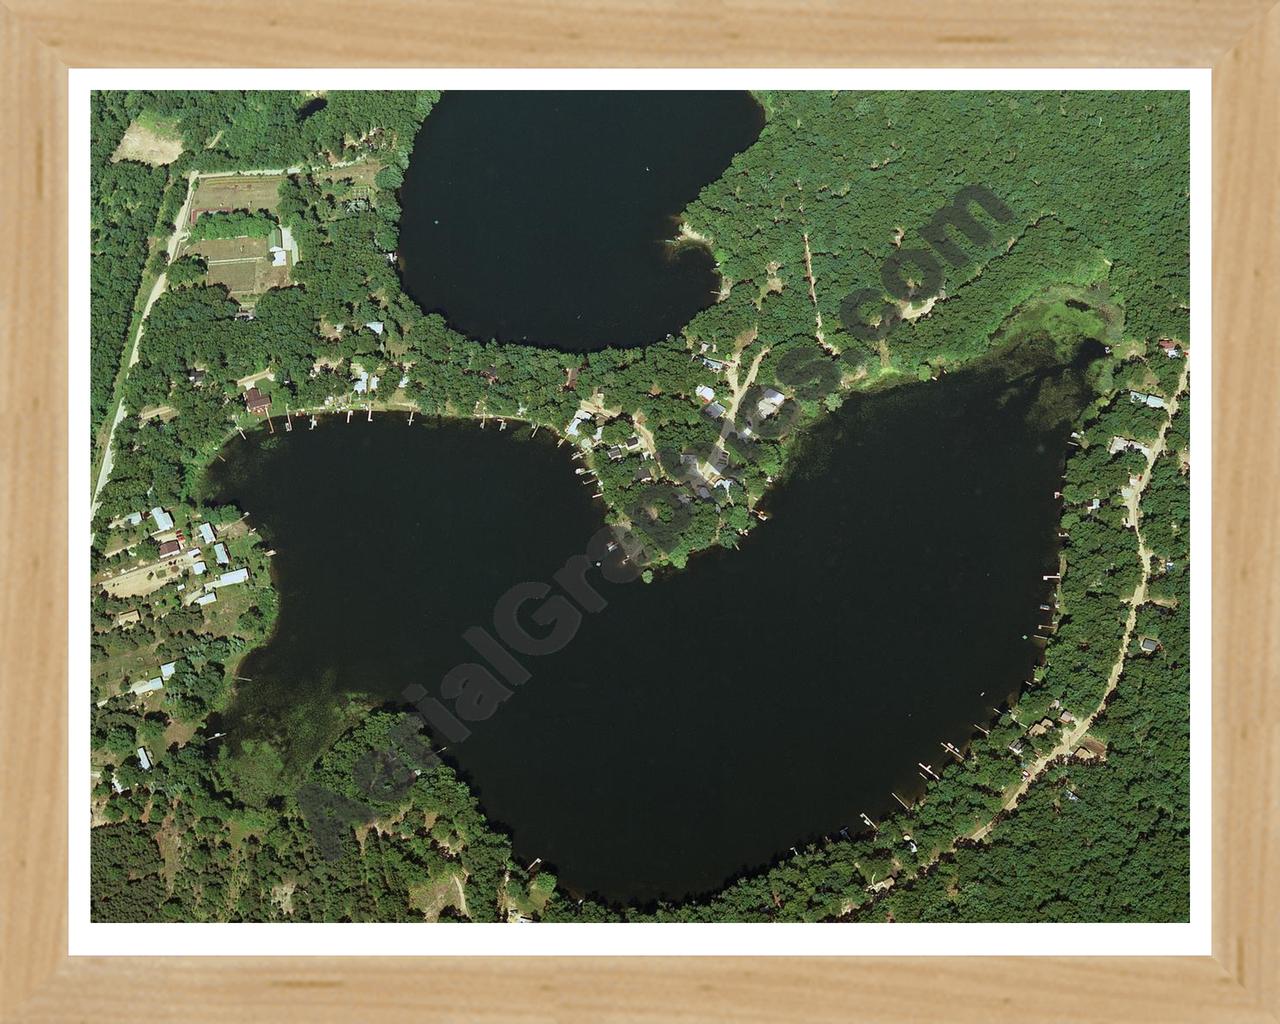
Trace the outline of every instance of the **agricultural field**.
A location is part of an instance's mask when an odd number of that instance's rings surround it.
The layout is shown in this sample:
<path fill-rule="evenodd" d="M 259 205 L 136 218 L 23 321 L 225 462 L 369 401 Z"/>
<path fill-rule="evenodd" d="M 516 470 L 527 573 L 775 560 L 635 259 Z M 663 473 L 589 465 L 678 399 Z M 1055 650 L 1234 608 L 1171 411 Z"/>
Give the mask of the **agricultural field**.
<path fill-rule="evenodd" d="M 247 237 L 225 239 L 207 239 L 193 244 L 183 253 L 202 256 L 208 266 L 207 283 L 224 285 L 234 298 L 241 299 L 253 295 L 259 295 L 272 288 L 283 287 L 290 285 L 291 255 L 287 255 L 285 265 L 274 265 L 270 248 L 272 239 Z"/>
<path fill-rule="evenodd" d="M 198 215 L 203 212 L 222 210 L 267 210 L 274 213 L 278 204 L 280 183 L 287 177 L 282 174 L 246 175 L 237 174 L 202 177 L 198 183 L 189 214 L 189 222 L 193 223 Z"/>

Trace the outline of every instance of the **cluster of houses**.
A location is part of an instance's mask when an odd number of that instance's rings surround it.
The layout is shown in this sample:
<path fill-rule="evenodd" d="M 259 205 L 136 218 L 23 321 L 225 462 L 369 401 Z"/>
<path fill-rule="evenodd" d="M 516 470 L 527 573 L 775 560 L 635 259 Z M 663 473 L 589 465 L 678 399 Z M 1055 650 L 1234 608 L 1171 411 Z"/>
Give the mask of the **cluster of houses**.
<path fill-rule="evenodd" d="M 638 435 L 631 435 L 626 442 L 620 445 L 615 445 L 610 447 L 607 452 L 609 458 L 614 461 L 620 461 L 628 453 L 640 450 L 642 446 L 641 441 Z"/>
<path fill-rule="evenodd" d="M 160 541 L 159 554 L 161 560 L 171 562 L 186 556 L 191 574 L 200 578 L 211 573 L 204 549 L 211 549 L 215 566 L 223 567 L 216 577 L 204 582 L 199 595 L 190 602 L 201 605 L 213 604 L 217 599 L 216 590 L 222 587 L 244 583 L 250 576 L 247 568 L 230 569 L 230 556 L 225 543 L 217 539 L 214 529 L 209 522 L 201 522 L 195 526 L 195 543 L 190 546 L 183 531 L 175 528 L 173 516 L 160 506 L 151 509 L 149 515 L 155 527 L 151 535 Z M 118 627 L 140 621 L 140 613 L 134 608 L 116 618 Z M 117 523 L 138 526 L 143 522 L 142 512 L 134 512 L 121 518 Z M 180 583 L 177 588 L 184 591 L 187 585 Z M 160 680 L 148 680 L 147 683 L 162 681 L 163 673 Z"/>
<path fill-rule="evenodd" d="M 755 410 L 757 419 L 764 419 L 776 413 L 786 399 L 782 393 L 773 388 L 764 388 L 760 397 L 757 401 Z M 713 419 L 717 420 L 724 416 L 727 408 L 716 399 L 716 392 L 710 385 L 702 384 L 695 388 L 694 394 L 704 404 L 704 412 Z M 738 430 L 743 437 L 751 437 L 751 428 L 744 424 Z M 709 362 L 704 358 L 703 363 Z"/>
<path fill-rule="evenodd" d="M 715 488 L 728 492 L 737 481 L 722 474 L 729 460 L 728 454 L 721 447 L 706 464 L 699 464 L 695 455 L 687 453 L 680 458 L 692 470 L 695 480 L 693 491 L 704 500 L 712 498 Z M 596 412 L 580 407 L 564 429 L 565 436 L 573 439 L 585 449 L 601 441 L 604 427 L 597 424 L 593 433 L 588 433 Z M 727 414 L 727 407 L 716 399 L 716 389 L 708 384 L 698 384 L 693 394 L 702 404 L 703 410 L 712 420 L 720 420 Z M 786 395 L 773 388 L 763 388 L 756 402 L 754 419 L 764 419 L 775 414 L 786 400 Z M 643 459 L 650 458 L 639 435 L 634 433 L 624 442 L 608 446 L 606 453 L 611 461 L 620 462 L 630 453 L 639 451 Z M 705 354 L 705 345 L 700 361 L 716 374 L 722 371 L 726 364 Z M 653 467 L 642 463 L 635 476 L 637 483 L 656 479 Z M 751 437 L 752 429 L 744 423 L 733 427 L 741 437 Z M 576 373 L 568 370 L 566 388 L 571 388 L 576 381 Z M 690 501 L 690 496 L 682 494 L 681 501 Z M 578 469 L 580 475 L 589 471 Z"/>
<path fill-rule="evenodd" d="M 159 676 L 133 683 L 130 687 L 130 692 L 138 696 L 157 691 L 163 688 L 164 683 L 174 675 L 176 668 L 176 662 L 170 662 L 159 665 Z"/>
<path fill-rule="evenodd" d="M 711 498 L 713 489 L 722 489 L 727 493 L 736 481 L 730 477 L 722 475 L 729 462 L 728 453 L 722 449 L 716 449 L 706 463 L 699 464 L 697 456 L 691 453 L 681 454 L 681 462 L 696 481 L 693 488 L 698 497 L 706 500 Z"/>
<path fill-rule="evenodd" d="M 237 569 L 224 572 L 204 584 L 202 592 L 191 602 L 201 607 L 217 602 L 217 590 L 224 587 L 245 583 L 249 578 L 249 572 L 247 568 L 242 567 Z"/>
<path fill-rule="evenodd" d="M 196 528 L 198 545 L 188 548 L 185 534 L 180 530 L 175 530 L 172 516 L 161 508 L 151 509 L 151 517 L 157 526 L 156 535 L 172 532 L 173 536 L 160 542 L 159 553 L 161 559 L 171 559 L 185 554 L 192 559 L 190 566 L 192 573 L 197 576 L 205 574 L 208 568 L 200 549 L 203 546 L 213 545 L 215 560 L 220 565 L 228 565 L 230 560 L 225 545 L 217 541 L 212 526 L 207 522 L 200 523 Z"/>
<path fill-rule="evenodd" d="M 706 384 L 695 387 L 695 395 L 704 403 L 704 412 L 713 419 L 718 419 L 722 417 L 726 410 L 725 406 L 715 400 L 716 391 Z"/>
<path fill-rule="evenodd" d="M 352 391 L 356 394 L 363 394 L 370 393 L 376 390 L 380 382 L 381 378 L 377 375 L 371 375 L 366 371 L 362 369 L 354 378 Z"/>

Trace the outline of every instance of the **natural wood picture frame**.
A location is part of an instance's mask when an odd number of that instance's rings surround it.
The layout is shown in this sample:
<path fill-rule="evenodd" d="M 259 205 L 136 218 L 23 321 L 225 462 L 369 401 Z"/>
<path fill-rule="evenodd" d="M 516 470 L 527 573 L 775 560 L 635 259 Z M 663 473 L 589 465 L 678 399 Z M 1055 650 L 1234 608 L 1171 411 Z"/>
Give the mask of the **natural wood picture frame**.
<path fill-rule="evenodd" d="M 1268 271 L 1280 261 L 1280 11 L 1267 0 L 1113 4 L 1080 0 L 1061 5 L 812 3 L 610 6 L 567 0 L 514 10 L 498 3 L 312 2 L 302 10 L 231 0 L 213 6 L 164 1 L 8 0 L 0 9 L 3 126 L 10 156 L 2 181 L 6 268 L 0 312 L 0 394 L 7 428 L 0 439 L 0 657 L 8 692 L 0 703 L 0 1006 L 5 1020 L 383 1019 L 540 1021 L 776 1019 L 990 1020 L 1004 1013 L 1063 1020 L 1272 1021 L 1280 1019 L 1280 728 L 1277 696 L 1280 533 L 1275 507 L 1280 427 L 1280 362 L 1265 355 L 1280 320 L 1280 302 Z M 1006 962 L 970 958 L 702 959 L 70 958 L 67 954 L 67 538 L 67 71 L 69 67 L 218 65 L 370 66 L 1213 66 L 1214 386 L 1213 956 L 1196 958 L 1040 958 Z M 198 11 L 212 16 L 198 33 L 192 30 Z"/>

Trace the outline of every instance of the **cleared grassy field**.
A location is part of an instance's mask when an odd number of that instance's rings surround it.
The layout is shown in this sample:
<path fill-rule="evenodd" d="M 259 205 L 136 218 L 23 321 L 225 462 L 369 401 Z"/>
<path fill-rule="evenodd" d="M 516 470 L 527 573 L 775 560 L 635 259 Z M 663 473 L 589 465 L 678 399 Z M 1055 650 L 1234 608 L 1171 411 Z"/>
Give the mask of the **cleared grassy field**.
<path fill-rule="evenodd" d="M 224 209 L 264 209 L 275 212 L 279 196 L 279 186 L 286 176 L 282 174 L 249 175 L 245 174 L 230 174 L 211 177 L 202 177 L 198 182 L 190 218 L 193 222 L 198 211 Z M 368 160 L 354 165 L 315 172 L 315 178 L 325 181 L 352 180 L 356 185 L 373 186 L 375 177 L 382 166 L 378 161 Z"/>
<path fill-rule="evenodd" d="M 211 284 L 225 285 L 234 298 L 257 292 L 257 263 L 262 261 L 244 261 L 223 263 L 210 266 L 207 281 Z"/>
<path fill-rule="evenodd" d="M 382 167 L 381 163 L 376 160 L 367 160 L 354 165 L 319 172 L 314 176 L 321 180 L 329 181 L 352 180 L 356 185 L 373 186 L 376 175 Z"/>
<path fill-rule="evenodd" d="M 184 148 L 182 140 L 176 129 L 176 122 L 161 122 L 152 117 L 152 126 L 145 125 L 141 116 L 136 121 L 130 124 L 111 158 L 112 162 L 130 160 L 154 166 L 170 164 L 180 156 Z"/>
<path fill-rule="evenodd" d="M 119 695 L 127 684 L 159 675 L 159 659 L 155 652 L 156 644 L 101 658 L 95 659 L 92 669 L 92 697 L 95 701 L 103 698 Z"/>
<path fill-rule="evenodd" d="M 228 175 L 216 177 L 204 177 L 199 180 L 190 215 L 190 221 L 194 221 L 198 212 L 202 210 L 235 209 L 264 209 L 274 212 L 278 202 L 279 183 L 284 180 L 285 175 Z"/>
<path fill-rule="evenodd" d="M 267 239 L 243 236 L 223 239 L 208 239 L 196 242 L 188 250 L 203 256 L 208 264 L 263 259 L 269 258 L 269 244 Z"/>
<path fill-rule="evenodd" d="M 235 298 L 260 294 L 271 288 L 287 286 L 290 282 L 289 266 L 272 266 L 267 239 L 244 237 L 202 240 L 185 251 L 203 256 L 209 268 L 207 279 L 210 284 L 223 284 Z"/>

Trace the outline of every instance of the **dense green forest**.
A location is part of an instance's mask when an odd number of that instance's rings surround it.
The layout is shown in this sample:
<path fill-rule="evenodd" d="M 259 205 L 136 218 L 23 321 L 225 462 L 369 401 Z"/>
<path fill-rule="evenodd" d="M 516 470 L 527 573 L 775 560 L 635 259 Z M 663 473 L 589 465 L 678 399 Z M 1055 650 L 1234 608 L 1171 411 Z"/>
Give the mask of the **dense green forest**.
<path fill-rule="evenodd" d="M 91 241 L 90 275 L 91 279 L 90 396 L 91 425 L 97 430 L 106 414 L 127 337 L 144 268 L 151 251 L 150 239 L 170 177 L 166 169 L 129 161 L 112 162 L 112 156 L 131 119 L 141 110 L 140 100 L 130 101 L 126 94 L 94 92 L 91 103 L 90 178 Z"/>
<path fill-rule="evenodd" d="M 115 430 L 115 465 L 94 519 L 93 571 L 99 580 L 160 556 L 149 522 L 132 527 L 119 518 L 161 505 L 187 530 L 210 521 L 251 576 L 246 588 L 202 609 L 165 584 L 140 602 L 94 590 L 94 916 L 101 920 L 1181 920 L 1187 915 L 1188 459 L 1187 394 L 1188 114 L 1185 94 L 1123 93 L 766 93 L 763 133 L 683 214 L 686 233 L 710 244 L 726 282 L 720 297 L 678 335 L 642 348 L 575 353 L 464 338 L 403 293 L 395 266 L 400 186 L 414 136 L 436 96 L 411 93 L 113 93 L 94 96 L 94 191 L 108 197 L 94 230 L 93 422 L 108 409 L 128 327 L 159 235 L 171 232 L 193 172 L 286 170 L 274 210 L 200 216 L 196 229 L 211 239 L 283 223 L 299 244 L 292 285 L 255 296 L 250 319 L 195 255 L 175 260 L 119 394 L 128 413 Z M 521 421 L 579 444 L 627 551 L 651 573 L 679 569 L 701 548 L 733 545 L 760 522 L 753 507 L 786 472 L 803 429 L 851 394 L 1004 362 L 1028 340 L 1066 362 L 1088 338 L 1109 348 L 1089 372 L 1095 398 L 1077 424 L 1063 485 L 1064 554 L 1054 627 L 1034 682 L 908 810 L 868 834 L 824 839 L 705 898 L 678 906 L 617 908 L 562 891 L 550 870 L 525 870 L 410 715 L 348 703 L 325 720 L 284 723 L 318 733 L 319 761 L 296 765 L 266 742 L 233 752 L 200 727 L 230 700 L 238 658 L 269 633 L 276 611 L 266 552 L 237 509 L 203 507 L 199 479 L 229 434 L 258 425 L 237 381 L 254 377 L 273 413 L 374 408 Z M 110 159 L 126 126 L 142 113 L 176 126 L 185 151 L 165 168 Z M 126 685 L 139 665 L 175 664 L 162 696 L 136 700 Z M 1048 763 L 1013 810 L 1005 809 L 1027 769 L 1058 749 L 1084 720 L 1089 731 Z M 714 419 L 694 391 L 702 385 L 732 398 Z M 955 207 L 969 185 L 981 185 L 1000 202 Z M 362 374 L 382 379 L 377 393 L 352 388 Z M 155 755 L 148 771 L 132 755 L 140 745 Z M 981 843 L 961 838 L 999 818 Z M 117 620 L 137 607 L 140 621 L 122 630 Z"/>
<path fill-rule="evenodd" d="M 276 221 L 264 211 L 230 211 L 208 213 L 201 215 L 192 226 L 187 237 L 192 241 L 211 239 L 226 239 L 239 237 L 268 238 L 276 226 Z"/>

